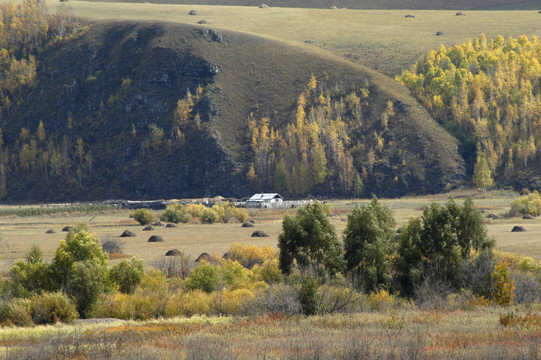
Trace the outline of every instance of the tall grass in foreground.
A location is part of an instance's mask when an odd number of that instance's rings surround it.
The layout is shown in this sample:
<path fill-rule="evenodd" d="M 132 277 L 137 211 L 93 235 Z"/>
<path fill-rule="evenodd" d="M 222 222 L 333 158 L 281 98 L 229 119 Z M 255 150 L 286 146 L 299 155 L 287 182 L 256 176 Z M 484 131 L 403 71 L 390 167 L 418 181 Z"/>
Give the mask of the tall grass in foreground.
<path fill-rule="evenodd" d="M 119 208 L 102 204 L 77 204 L 75 205 L 65 205 L 45 207 L 31 207 L 9 208 L 0 208 L 0 217 L 14 216 L 21 217 L 30 217 L 61 214 L 67 214 L 71 215 L 80 214 L 109 213 Z"/>

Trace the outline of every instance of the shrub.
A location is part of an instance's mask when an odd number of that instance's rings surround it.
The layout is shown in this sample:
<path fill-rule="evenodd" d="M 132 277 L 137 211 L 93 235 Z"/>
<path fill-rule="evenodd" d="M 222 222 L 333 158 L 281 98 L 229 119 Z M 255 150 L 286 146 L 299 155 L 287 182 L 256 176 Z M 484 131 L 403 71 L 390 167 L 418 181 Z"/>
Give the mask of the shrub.
<path fill-rule="evenodd" d="M 30 306 L 32 319 L 37 324 L 49 324 L 56 323 L 60 321 L 65 322 L 71 322 L 78 318 L 76 307 L 72 300 L 65 295 L 60 293 L 44 293 L 40 295 L 34 295 L 30 300 Z"/>
<path fill-rule="evenodd" d="M 187 205 L 187 210 L 189 214 L 193 217 L 201 218 L 204 211 L 204 210 L 208 208 L 204 205 L 202 204 L 191 204 Z"/>
<path fill-rule="evenodd" d="M 0 324 L 10 326 L 10 325 L 23 326 L 29 326 L 33 325 L 33 321 L 30 312 L 30 301 L 27 299 L 11 299 L 13 300 L 0 299 Z"/>
<path fill-rule="evenodd" d="M 320 294 L 318 293 L 318 289 L 319 283 L 317 278 L 309 276 L 305 276 L 302 281 L 301 286 L 299 289 L 298 294 L 299 299 L 302 309 L 303 314 L 308 315 L 314 315 L 320 312 L 321 298 Z"/>
<path fill-rule="evenodd" d="M 167 277 L 171 277 L 175 276 L 184 279 L 188 276 L 190 272 L 194 265 L 194 261 L 191 261 L 190 257 L 181 250 L 180 255 L 176 256 L 167 256 L 159 259 L 154 263 L 154 267 L 159 270 L 163 272 Z"/>
<path fill-rule="evenodd" d="M 541 274 L 541 264 L 530 257 L 522 257 L 517 263 L 515 268 L 520 271 L 525 272 L 530 272 L 536 274 Z"/>
<path fill-rule="evenodd" d="M 389 310 L 394 306 L 395 302 L 395 298 L 385 290 L 380 290 L 380 291 L 373 293 L 368 296 L 368 304 L 371 309 L 376 311 Z"/>
<path fill-rule="evenodd" d="M 101 292 L 105 291 L 106 285 L 105 281 L 107 278 L 107 269 L 90 260 L 74 262 L 70 272 L 70 275 L 66 290 L 68 295 L 74 299 L 76 304 L 77 310 L 83 317 L 88 317 L 91 311 L 93 306 L 97 301 Z"/>
<path fill-rule="evenodd" d="M 283 283 L 277 283 L 268 287 L 259 289 L 254 291 L 255 297 L 246 307 L 245 311 L 255 315 L 276 314 L 297 315 L 302 312 L 302 308 L 299 299 L 297 290 L 291 286 Z"/>
<path fill-rule="evenodd" d="M 282 278 L 282 274 L 280 270 L 279 265 L 278 259 L 275 258 L 271 260 L 266 260 L 263 264 L 259 265 L 255 265 L 252 270 L 256 278 L 260 279 L 264 281 L 268 284 L 271 284 L 280 282 Z"/>
<path fill-rule="evenodd" d="M 186 280 L 185 285 L 188 290 L 194 290 L 198 289 L 209 293 L 217 289 L 221 282 L 220 275 L 220 271 L 219 267 L 211 264 L 203 260 L 195 269 L 193 269 L 189 276 Z"/>
<path fill-rule="evenodd" d="M 232 291 L 228 290 L 224 290 L 220 297 L 219 312 L 223 314 L 230 315 L 242 315 L 245 309 L 247 304 L 253 300 L 255 296 L 250 290 L 246 289 L 237 289 Z"/>
<path fill-rule="evenodd" d="M 235 205 L 228 202 L 220 202 L 213 205 L 212 210 L 216 211 L 217 217 L 217 222 L 229 223 L 228 222 L 235 217 L 238 221 L 243 222 L 247 220 L 248 216 L 246 210 L 241 208 L 237 208 Z"/>
<path fill-rule="evenodd" d="M 134 257 L 129 261 L 125 259 L 111 267 L 109 274 L 110 279 L 117 285 L 122 293 L 132 293 L 137 285 L 140 283 L 144 275 L 144 264 L 143 260 L 138 259 Z"/>
<path fill-rule="evenodd" d="M 166 209 L 159 219 L 162 221 L 169 222 L 177 224 L 180 223 L 188 223 L 190 219 L 190 214 L 185 206 L 181 204 L 172 204 L 168 205 Z"/>
<path fill-rule="evenodd" d="M 202 224 L 203 223 L 212 224 L 217 222 L 218 218 L 218 216 L 216 212 L 212 209 L 206 208 L 201 215 L 200 219 Z"/>
<path fill-rule="evenodd" d="M 261 247 L 254 245 L 246 245 L 239 243 L 235 243 L 230 247 L 228 251 L 230 258 L 239 262 L 244 267 L 249 269 L 253 267 L 257 264 L 262 264 L 266 261 L 270 260 L 275 259 L 277 255 L 275 251 L 268 245 Z"/>
<path fill-rule="evenodd" d="M 54 285 L 51 280 L 50 268 L 49 265 L 42 262 L 42 252 L 40 248 L 34 245 L 26 255 L 24 260 L 20 259 L 16 261 L 9 271 L 11 279 L 8 284 L 9 287 L 13 296 L 20 297 L 29 296 L 34 293 L 38 293 L 52 289 Z"/>
<path fill-rule="evenodd" d="M 515 293 L 514 302 L 518 304 L 528 304 L 536 302 L 541 300 L 541 280 L 538 276 L 533 274 L 529 272 L 521 272 L 513 271 L 511 275 L 512 280 L 515 285 Z"/>
<path fill-rule="evenodd" d="M 251 279 L 254 277 L 251 271 L 245 268 L 238 262 L 233 260 L 223 260 L 221 269 L 224 285 L 226 287 L 230 290 L 240 289 L 241 288 L 248 288 L 251 283 Z"/>
<path fill-rule="evenodd" d="M 183 306 L 182 311 L 185 316 L 202 315 L 209 315 L 212 313 L 211 309 L 212 297 L 211 295 L 201 290 L 196 290 L 185 293 L 182 298 L 182 302 Z"/>
<path fill-rule="evenodd" d="M 516 215 L 520 214 L 524 215 L 528 214 L 534 216 L 539 216 L 541 213 L 541 197 L 538 192 L 539 191 L 534 191 L 534 192 L 516 199 L 511 203 L 511 214 Z"/>
<path fill-rule="evenodd" d="M 499 262 L 495 267 L 495 269 L 492 275 L 493 280 L 492 301 L 497 304 L 503 306 L 507 306 L 511 305 L 515 296 L 515 286 L 514 281 L 511 276 L 509 265 L 507 262 Z"/>
<path fill-rule="evenodd" d="M 133 219 L 138 222 L 142 225 L 147 225 L 156 220 L 156 215 L 151 210 L 147 209 L 136 209 L 132 215 Z"/>

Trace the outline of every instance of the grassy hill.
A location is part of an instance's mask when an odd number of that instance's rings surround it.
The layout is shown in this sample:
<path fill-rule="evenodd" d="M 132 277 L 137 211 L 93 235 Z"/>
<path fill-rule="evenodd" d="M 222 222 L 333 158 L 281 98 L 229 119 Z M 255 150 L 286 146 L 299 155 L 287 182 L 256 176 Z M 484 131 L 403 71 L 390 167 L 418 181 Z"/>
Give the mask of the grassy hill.
<path fill-rule="evenodd" d="M 425 0 L 382 0 L 378 1 L 368 0 L 270 0 L 266 1 L 248 0 L 154 0 L 149 3 L 177 4 L 210 5 L 255 6 L 258 6 L 264 3 L 269 6 L 274 7 L 307 8 L 316 8 L 327 9 L 333 6 L 338 8 L 355 9 L 410 9 L 441 10 L 445 9 L 450 10 L 491 9 L 519 9 L 523 10 L 541 8 L 541 2 L 538 0 L 475 0 L 471 1 L 465 0 L 448 1 L 442 0 L 431 1 Z M 143 0 L 133 0 L 127 2 L 143 2 Z"/>
<path fill-rule="evenodd" d="M 196 25 L 202 19 L 207 20 L 209 28 L 246 33 L 270 39 L 311 48 L 315 47 L 351 61 L 374 69 L 391 76 L 400 74 L 402 70 L 409 68 L 419 57 L 432 49 L 436 49 L 442 44 L 449 47 L 483 33 L 490 39 L 498 35 L 518 37 L 523 34 L 541 36 L 541 15 L 536 11 L 467 11 L 465 16 L 456 16 L 456 11 L 443 10 L 439 11 L 421 10 L 344 10 L 279 8 L 261 9 L 255 6 L 249 7 L 192 5 L 116 3 L 100 3 L 81 1 L 74 1 L 70 3 L 76 15 L 94 20 L 164 21 Z M 198 16 L 187 15 L 193 9 L 199 12 Z M 404 18 L 408 14 L 414 14 L 416 18 Z M 438 31 L 444 32 L 444 36 L 435 36 Z M 306 40 L 311 40 L 311 45 L 305 45 Z"/>
<path fill-rule="evenodd" d="M 34 85 L 24 88 L 17 96 L 17 104 L 4 120 L 4 137 L 8 148 L 21 147 L 20 129 L 37 129 L 39 120 L 43 122 L 53 152 L 71 159 L 67 171 L 60 169 L 55 179 L 37 166 L 25 168 L 12 162 L 7 175 L 8 199 L 56 199 L 123 197 L 177 197 L 212 195 L 241 196 L 246 193 L 244 178 L 248 156 L 247 124 L 249 115 L 270 116 L 277 129 L 293 120 L 297 97 L 313 74 L 331 86 L 338 84 L 348 90 L 370 84 L 372 107 L 363 129 L 370 135 L 379 122 L 380 115 L 389 101 L 405 105 L 396 122 L 403 125 L 394 127 L 388 139 L 394 143 L 381 158 L 372 179 L 366 181 L 367 192 L 398 194 L 441 191 L 448 183 L 455 183 L 462 178 L 463 165 L 456 151 L 456 142 L 435 123 L 424 109 L 411 98 L 407 89 L 381 74 L 315 49 L 284 44 L 253 36 L 230 32 L 217 32 L 189 25 L 112 23 L 95 25 L 83 36 L 49 48 L 39 56 L 38 75 Z M 206 89 L 194 106 L 202 121 L 202 126 L 185 128 L 182 144 L 174 138 L 173 113 L 177 100 L 184 97 L 188 88 L 194 94 L 199 85 Z M 389 187 L 396 175 L 387 159 L 399 148 L 407 150 L 408 182 L 401 187 Z M 79 140 L 84 154 L 92 154 L 91 165 L 79 155 Z M 156 141 L 153 127 L 163 131 Z"/>

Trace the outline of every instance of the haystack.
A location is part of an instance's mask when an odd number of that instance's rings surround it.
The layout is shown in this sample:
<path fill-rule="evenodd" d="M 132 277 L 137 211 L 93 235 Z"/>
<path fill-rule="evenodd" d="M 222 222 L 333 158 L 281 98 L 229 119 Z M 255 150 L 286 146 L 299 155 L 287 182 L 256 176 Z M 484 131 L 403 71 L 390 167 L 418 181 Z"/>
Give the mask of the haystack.
<path fill-rule="evenodd" d="M 443 32 L 439 31 L 434 35 L 438 36 L 442 36 L 445 34 Z"/>
<path fill-rule="evenodd" d="M 121 237 L 135 237 L 136 235 L 136 234 L 129 230 L 125 230 L 120 236 Z"/>
<path fill-rule="evenodd" d="M 66 226 L 61 230 L 64 232 L 72 231 L 76 229 L 72 226 Z"/>
<path fill-rule="evenodd" d="M 164 242 L 164 240 L 161 236 L 157 235 L 152 235 L 148 240 L 148 242 Z"/>
<path fill-rule="evenodd" d="M 337 7 L 333 5 L 333 6 L 330 7 L 331 10 L 338 10 L 338 7 Z"/>
<path fill-rule="evenodd" d="M 255 226 L 252 222 L 248 221 L 244 222 L 242 225 L 242 227 L 246 227 L 246 228 L 250 227 L 254 227 Z"/>
<path fill-rule="evenodd" d="M 199 11 L 195 10 L 190 10 L 188 14 L 191 15 L 195 15 L 193 16 L 198 15 L 199 15 Z"/>
<path fill-rule="evenodd" d="M 407 14 L 406 16 L 405 14 L 405 18 L 415 18 L 415 15 L 411 14 Z"/>
<path fill-rule="evenodd" d="M 458 11 L 456 14 L 456 16 L 465 16 L 466 14 L 462 11 Z"/>
<path fill-rule="evenodd" d="M 121 250 L 122 245 L 123 244 L 118 241 L 112 240 L 108 240 L 102 244 L 102 248 L 104 252 L 111 254 L 112 253 L 122 253 L 122 248 Z"/>
<path fill-rule="evenodd" d="M 527 214 L 523 216 L 522 219 L 533 220 L 534 218 L 532 215 L 528 214 Z"/>
<path fill-rule="evenodd" d="M 151 225 L 156 226 L 165 226 L 165 224 L 163 222 L 159 221 L 156 222 Z"/>
<path fill-rule="evenodd" d="M 514 226 L 512 230 L 510 231 L 513 232 L 524 232 L 527 230 L 524 227 L 520 226 Z"/>
<path fill-rule="evenodd" d="M 166 256 L 180 256 L 180 251 L 177 249 L 170 249 L 172 250 L 167 251 L 165 255 Z"/>
<path fill-rule="evenodd" d="M 199 19 L 198 24 L 209 24 L 209 22 L 207 20 L 203 19 L 201 20 L 200 21 Z"/>
<path fill-rule="evenodd" d="M 143 231 L 149 231 L 154 230 L 154 227 L 150 225 L 146 226 L 144 229 L 143 227 Z"/>
<path fill-rule="evenodd" d="M 259 230 L 257 230 L 252 233 L 251 237 L 269 237 L 269 235 L 263 231 Z"/>
<path fill-rule="evenodd" d="M 198 263 L 204 260 L 204 261 L 211 262 L 212 260 L 212 258 L 210 254 L 206 253 L 201 253 L 195 261 L 197 263 Z"/>
<path fill-rule="evenodd" d="M 271 7 L 265 4 L 261 4 L 260 6 L 259 4 L 259 8 L 263 8 L 267 9 Z"/>
<path fill-rule="evenodd" d="M 177 225 L 173 223 L 169 223 L 164 227 L 169 228 L 176 228 L 177 226 Z"/>
<path fill-rule="evenodd" d="M 48 229 L 46 232 L 46 234 L 53 234 L 56 232 L 52 229 Z"/>

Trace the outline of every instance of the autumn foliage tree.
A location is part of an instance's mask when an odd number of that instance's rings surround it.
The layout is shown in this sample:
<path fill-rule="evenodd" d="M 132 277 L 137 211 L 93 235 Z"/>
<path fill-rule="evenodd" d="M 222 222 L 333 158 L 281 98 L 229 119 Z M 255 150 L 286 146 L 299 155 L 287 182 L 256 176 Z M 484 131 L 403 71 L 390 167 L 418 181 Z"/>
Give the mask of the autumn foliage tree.
<path fill-rule="evenodd" d="M 537 37 L 533 36 L 529 39 L 524 35 L 506 40 L 501 36 L 489 40 L 482 34 L 481 36 L 446 49 L 442 44 L 439 49 L 431 51 L 420 60 L 409 70 L 405 71 L 398 77 L 432 113 L 433 115 L 461 140 L 463 147 L 463 155 L 471 171 L 475 167 L 474 182 L 482 189 L 490 186 L 490 171 L 492 176 L 505 182 L 513 182 L 517 172 L 538 165 L 541 128 L 541 43 Z"/>

